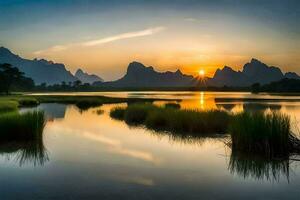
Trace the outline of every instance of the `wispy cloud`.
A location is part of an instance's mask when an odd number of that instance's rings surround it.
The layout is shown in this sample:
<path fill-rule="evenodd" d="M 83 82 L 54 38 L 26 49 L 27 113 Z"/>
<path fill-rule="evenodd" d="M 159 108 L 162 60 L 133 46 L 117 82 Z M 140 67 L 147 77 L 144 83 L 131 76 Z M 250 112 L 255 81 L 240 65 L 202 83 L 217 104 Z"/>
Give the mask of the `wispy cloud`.
<path fill-rule="evenodd" d="M 94 40 L 83 43 L 84 46 L 93 46 L 101 44 L 103 44 L 119 40 L 131 38 L 140 37 L 145 36 L 152 35 L 161 31 L 165 29 L 166 28 L 161 26 L 159 27 L 151 28 L 139 31 L 134 32 L 130 32 L 117 35 L 104 38 L 96 40 Z"/>
<path fill-rule="evenodd" d="M 84 46 L 88 47 L 93 46 L 104 44 L 120 40 L 126 39 L 139 37 L 148 36 L 155 34 L 162 31 L 166 29 L 165 27 L 161 26 L 157 27 L 154 27 L 138 31 L 124 33 L 107 37 L 94 40 L 87 41 L 83 42 L 69 44 L 63 45 L 56 45 L 46 49 L 37 51 L 34 52 L 35 55 L 39 55 L 48 53 L 66 50 L 71 47 L 76 46 Z"/>
<path fill-rule="evenodd" d="M 191 22 L 197 22 L 199 20 L 195 18 L 186 18 L 183 20 Z"/>

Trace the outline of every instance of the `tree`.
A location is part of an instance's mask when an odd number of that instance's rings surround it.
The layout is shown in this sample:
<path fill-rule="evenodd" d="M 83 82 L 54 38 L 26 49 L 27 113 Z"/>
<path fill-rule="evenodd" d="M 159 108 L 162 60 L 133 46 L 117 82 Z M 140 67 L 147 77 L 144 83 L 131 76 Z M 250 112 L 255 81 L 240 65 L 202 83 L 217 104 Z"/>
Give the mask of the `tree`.
<path fill-rule="evenodd" d="M 28 89 L 33 87 L 34 85 L 34 83 L 32 79 L 25 77 L 23 72 L 20 72 L 18 68 L 14 67 L 13 68 L 10 64 L 4 63 L 6 64 L 0 64 L 0 92 L 4 92 L 9 95 L 9 91 L 12 89 L 28 88 Z"/>
<path fill-rule="evenodd" d="M 261 89 L 261 87 L 260 83 L 254 83 L 251 87 L 252 94 L 253 93 L 259 93 Z"/>
<path fill-rule="evenodd" d="M 74 87 L 77 87 L 81 85 L 83 83 L 79 80 L 74 81 L 74 85 L 73 83 Z"/>

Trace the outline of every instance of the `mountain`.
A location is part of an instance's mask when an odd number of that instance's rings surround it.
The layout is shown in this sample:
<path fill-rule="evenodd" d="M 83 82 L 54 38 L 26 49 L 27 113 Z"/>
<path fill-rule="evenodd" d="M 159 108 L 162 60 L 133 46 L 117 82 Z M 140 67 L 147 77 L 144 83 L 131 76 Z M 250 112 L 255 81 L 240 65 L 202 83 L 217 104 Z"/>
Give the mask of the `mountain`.
<path fill-rule="evenodd" d="M 250 63 L 246 63 L 243 68 L 243 74 L 247 76 L 251 81 L 253 83 L 259 83 L 264 84 L 279 80 L 284 78 L 284 76 L 280 68 L 272 66 L 269 66 L 263 63 L 256 59 L 252 59 Z"/>
<path fill-rule="evenodd" d="M 60 83 L 63 81 L 68 83 L 69 82 L 73 82 L 79 79 L 76 78 L 76 77 L 71 74 L 71 72 L 67 71 L 64 65 L 63 64 L 55 63 L 43 59 L 39 60 L 37 59 L 31 60 L 22 58 L 17 55 L 13 54 L 11 51 L 6 48 L 2 47 L 0 47 L 0 63 L 8 63 L 14 66 L 15 67 L 19 68 L 19 70 L 25 73 L 25 76 L 32 78 L 36 84 L 46 83 L 51 85 L 56 83 Z"/>
<path fill-rule="evenodd" d="M 86 83 L 93 84 L 95 82 L 103 82 L 103 79 L 98 76 L 93 74 L 89 74 L 85 72 L 81 69 L 78 69 L 75 74 L 75 77 L 79 79 L 82 83 Z"/>
<path fill-rule="evenodd" d="M 236 71 L 231 68 L 226 66 L 222 70 L 218 69 L 212 78 L 208 81 L 208 85 L 213 86 L 233 86 L 237 87 L 244 86 L 249 86 L 255 83 L 259 83 L 263 85 L 286 78 L 293 79 L 300 79 L 300 78 L 297 74 L 293 72 L 289 72 L 285 74 L 283 74 L 280 68 L 273 66 L 269 66 L 256 59 L 252 58 L 250 62 L 244 65 L 242 71 Z"/>
<path fill-rule="evenodd" d="M 285 72 L 285 76 L 284 74 L 285 78 L 292 79 L 300 79 L 300 77 L 297 73 L 293 72 L 287 72 L 286 74 Z"/>
<path fill-rule="evenodd" d="M 250 84 L 250 80 L 248 78 L 243 72 L 239 71 L 235 71 L 230 67 L 226 66 L 222 69 L 217 69 L 217 71 L 215 73 L 213 78 L 209 80 L 207 84 L 211 86 L 225 86 L 223 85 L 230 86 L 247 86 Z"/>
<path fill-rule="evenodd" d="M 128 66 L 126 74 L 120 79 L 115 81 L 107 82 L 97 82 L 93 85 L 104 87 L 173 87 L 190 86 L 194 86 L 196 82 L 193 76 L 185 75 L 179 70 L 175 72 L 169 72 L 171 71 L 163 72 L 156 72 L 152 66 L 146 67 L 142 63 L 136 62 L 132 62 Z"/>

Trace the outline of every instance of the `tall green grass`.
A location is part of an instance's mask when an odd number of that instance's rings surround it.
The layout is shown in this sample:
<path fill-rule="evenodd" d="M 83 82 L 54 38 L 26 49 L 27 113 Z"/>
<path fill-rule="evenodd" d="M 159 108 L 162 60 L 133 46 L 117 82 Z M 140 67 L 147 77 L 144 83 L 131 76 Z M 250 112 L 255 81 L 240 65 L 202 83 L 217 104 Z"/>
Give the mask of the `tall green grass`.
<path fill-rule="evenodd" d="M 45 123 L 45 119 L 44 112 L 42 111 L 32 111 L 34 112 L 29 112 L 21 114 L 17 112 L 6 113 L 4 114 L 0 114 L 0 129 L 1 131 L 0 136 L 0 140 L 5 141 L 25 141 L 36 140 L 42 137 L 42 135 Z"/>
<path fill-rule="evenodd" d="M 15 101 L 7 100 L 4 100 L 0 101 L 0 115 L 1 113 L 10 112 L 17 111 L 18 109 L 18 103 Z"/>
<path fill-rule="evenodd" d="M 229 127 L 229 131 L 231 135 L 232 143 L 232 151 L 239 151 L 247 153 L 259 153 L 268 157 L 286 156 L 289 152 L 290 145 L 289 136 L 291 134 L 290 129 L 290 119 L 288 115 L 277 112 L 273 112 L 265 114 L 261 112 L 251 113 L 247 112 L 243 112 L 234 116 L 232 121 Z"/>
<path fill-rule="evenodd" d="M 124 118 L 126 123 L 131 124 L 140 124 L 144 123 L 149 113 L 154 110 L 158 108 L 152 104 L 148 103 L 138 103 L 136 104 L 130 104 L 127 108 L 124 114 Z"/>
<path fill-rule="evenodd" d="M 161 107 L 146 103 L 147 104 L 133 104 L 129 105 L 126 109 L 117 108 L 112 110 L 110 114 L 112 118 L 124 119 L 126 123 L 131 124 L 143 124 L 147 127 L 151 129 L 169 131 L 178 132 L 199 134 L 210 133 L 225 133 L 227 129 L 230 118 L 229 114 L 226 112 L 218 110 L 203 111 L 191 110 L 177 110 L 179 109 Z"/>
<path fill-rule="evenodd" d="M 17 100 L 19 104 L 19 106 L 21 106 L 25 107 L 29 106 L 32 107 L 30 106 L 35 106 L 39 105 L 39 101 L 36 99 L 31 97 L 27 97 L 25 98 L 21 98 Z"/>
<path fill-rule="evenodd" d="M 228 113 L 223 111 L 215 110 L 202 111 L 192 110 L 180 110 L 164 108 L 158 108 L 151 111 L 147 117 L 145 121 L 145 125 L 149 128 L 176 132 L 195 133 L 225 133 L 227 129 L 230 117 Z"/>

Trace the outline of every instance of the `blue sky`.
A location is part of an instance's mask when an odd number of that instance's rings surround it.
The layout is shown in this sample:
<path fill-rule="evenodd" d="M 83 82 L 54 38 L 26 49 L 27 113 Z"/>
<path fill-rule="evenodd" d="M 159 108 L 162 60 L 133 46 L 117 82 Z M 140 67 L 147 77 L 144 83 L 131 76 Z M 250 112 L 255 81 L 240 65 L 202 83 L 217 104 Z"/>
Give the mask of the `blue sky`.
<path fill-rule="evenodd" d="M 270 65 L 278 65 L 285 71 L 296 71 L 300 74 L 300 53 L 299 48 L 300 42 L 300 1 L 292 0 L 281 1 L 277 0 L 212 0 L 208 1 L 200 0 L 175 0 L 171 1 L 163 0 L 155 0 L 149 1 L 141 0 L 99 1 L 87 0 L 83 1 L 75 0 L 46 1 L 28 0 L 0 0 L 0 45 L 7 47 L 21 56 L 29 58 L 44 58 L 63 63 L 73 72 L 78 66 L 89 72 L 96 73 L 108 80 L 116 79 L 123 74 L 128 63 L 134 59 L 156 67 L 160 70 L 175 70 L 180 67 L 185 73 L 194 74 L 200 69 L 204 69 L 208 74 L 212 75 L 216 68 L 228 65 L 236 69 L 240 69 L 244 63 L 253 57 L 260 59 Z"/>

